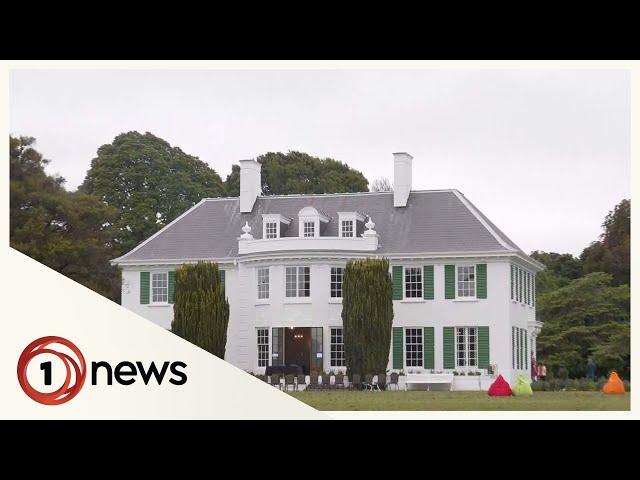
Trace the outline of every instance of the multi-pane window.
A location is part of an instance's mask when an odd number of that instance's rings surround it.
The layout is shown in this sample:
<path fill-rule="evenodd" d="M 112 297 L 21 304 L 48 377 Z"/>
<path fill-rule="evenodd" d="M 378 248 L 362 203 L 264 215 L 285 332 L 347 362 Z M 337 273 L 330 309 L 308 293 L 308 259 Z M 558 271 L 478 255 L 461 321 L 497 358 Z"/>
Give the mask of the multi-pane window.
<path fill-rule="evenodd" d="M 477 327 L 456 327 L 456 367 L 477 367 Z"/>
<path fill-rule="evenodd" d="M 168 303 L 168 272 L 161 272 L 159 273 L 152 273 L 151 285 L 152 295 L 152 303 Z"/>
<path fill-rule="evenodd" d="M 258 367 L 265 367 L 269 365 L 269 341 L 268 328 L 261 328 L 257 330 L 257 337 L 258 359 Z"/>
<path fill-rule="evenodd" d="M 343 277 L 344 269 L 341 267 L 331 267 L 330 292 L 331 298 L 342 298 L 342 291 Z"/>
<path fill-rule="evenodd" d="M 407 367 L 423 367 L 423 332 L 422 328 L 405 328 L 405 340 L 406 362 Z"/>
<path fill-rule="evenodd" d="M 315 222 L 304 222 L 303 225 L 303 236 L 306 237 L 314 237 L 315 235 Z"/>
<path fill-rule="evenodd" d="M 285 293 L 286 297 L 310 297 L 310 267 L 286 267 L 285 274 Z"/>
<path fill-rule="evenodd" d="M 268 222 L 266 223 L 265 224 L 265 238 L 268 239 L 277 238 L 278 236 L 277 227 L 277 223 L 275 222 Z"/>
<path fill-rule="evenodd" d="M 268 267 L 258 268 L 257 273 L 257 281 L 258 295 L 258 299 L 269 299 L 269 284 L 270 280 L 269 275 L 270 271 Z"/>
<path fill-rule="evenodd" d="M 343 329 L 342 327 L 332 327 L 330 330 L 330 367 L 342 367 L 346 366 L 344 346 Z"/>
<path fill-rule="evenodd" d="M 354 224 L 353 220 L 342 220 L 341 225 L 342 237 L 354 237 L 354 231 L 353 224 Z"/>
<path fill-rule="evenodd" d="M 422 298 L 422 285 L 423 287 L 422 278 L 422 267 L 405 267 L 405 298 Z"/>
<path fill-rule="evenodd" d="M 474 264 L 469 266 L 457 266 L 457 297 L 476 297 L 476 285 L 475 268 Z"/>

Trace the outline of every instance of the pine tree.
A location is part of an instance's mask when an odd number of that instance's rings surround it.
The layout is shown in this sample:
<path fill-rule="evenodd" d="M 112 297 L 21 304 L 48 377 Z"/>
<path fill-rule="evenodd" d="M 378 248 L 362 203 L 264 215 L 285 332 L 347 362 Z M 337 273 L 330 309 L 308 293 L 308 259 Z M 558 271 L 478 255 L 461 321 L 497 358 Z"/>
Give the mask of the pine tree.
<path fill-rule="evenodd" d="M 392 282 L 387 259 L 368 259 L 347 262 L 343 280 L 343 307 L 342 314 L 345 352 L 348 374 L 376 374 L 385 372 L 387 368 L 390 348 L 393 316 L 392 291 Z"/>
<path fill-rule="evenodd" d="M 224 291 L 219 270 L 217 264 L 201 261 L 194 265 L 184 265 L 178 268 L 175 275 L 174 306 L 174 317 L 171 327 L 173 333 L 219 357 L 224 359 L 229 317 L 229 304 Z"/>

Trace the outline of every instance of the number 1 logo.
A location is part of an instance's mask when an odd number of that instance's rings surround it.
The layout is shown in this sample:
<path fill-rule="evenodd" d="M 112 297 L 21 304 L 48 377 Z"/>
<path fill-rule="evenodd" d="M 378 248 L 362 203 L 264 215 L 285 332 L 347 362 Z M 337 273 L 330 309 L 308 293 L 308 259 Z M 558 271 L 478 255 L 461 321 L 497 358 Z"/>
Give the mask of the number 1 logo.
<path fill-rule="evenodd" d="M 38 339 L 28 345 L 23 351 L 18 360 L 17 371 L 18 380 L 22 389 L 30 398 L 39 403 L 47 405 L 58 405 L 69 401 L 78 394 L 84 383 L 86 376 L 86 365 L 84 357 L 76 345 L 66 339 L 56 336 L 46 336 Z M 27 371 L 30 362 L 36 357 L 45 354 L 50 354 L 60 359 L 65 367 L 65 379 L 60 387 L 50 392 L 43 392 L 34 388 L 29 381 Z M 45 386 L 51 386 L 53 382 L 53 370 L 51 361 L 44 361 L 40 365 Z M 65 347 L 73 356 L 61 350 L 59 346 Z"/>

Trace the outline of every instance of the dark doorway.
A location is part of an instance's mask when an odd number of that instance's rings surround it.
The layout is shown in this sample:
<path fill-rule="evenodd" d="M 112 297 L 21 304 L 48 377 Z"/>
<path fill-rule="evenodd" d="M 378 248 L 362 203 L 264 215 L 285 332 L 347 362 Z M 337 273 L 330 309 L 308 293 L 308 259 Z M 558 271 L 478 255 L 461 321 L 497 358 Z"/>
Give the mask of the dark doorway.
<path fill-rule="evenodd" d="M 296 327 L 294 328 L 285 328 L 285 365 L 298 365 L 302 367 L 305 374 L 310 374 L 311 347 L 312 343 L 311 338 L 311 327 Z"/>

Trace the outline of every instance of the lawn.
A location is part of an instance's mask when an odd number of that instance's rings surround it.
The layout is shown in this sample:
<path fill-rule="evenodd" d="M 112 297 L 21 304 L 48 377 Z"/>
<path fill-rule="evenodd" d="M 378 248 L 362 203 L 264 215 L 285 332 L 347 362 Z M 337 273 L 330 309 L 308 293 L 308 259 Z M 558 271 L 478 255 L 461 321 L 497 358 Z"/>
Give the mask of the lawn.
<path fill-rule="evenodd" d="M 530 397 L 490 397 L 484 392 L 447 392 L 405 391 L 383 392 L 349 391 L 315 391 L 290 393 L 297 399 L 319 410 L 346 411 L 350 410 L 371 411 L 461 411 L 489 411 L 493 410 L 506 411 L 604 411 L 628 411 L 630 407 L 630 394 L 618 395 L 605 395 L 600 392 L 558 391 L 551 392 L 545 391 L 536 392 Z"/>

